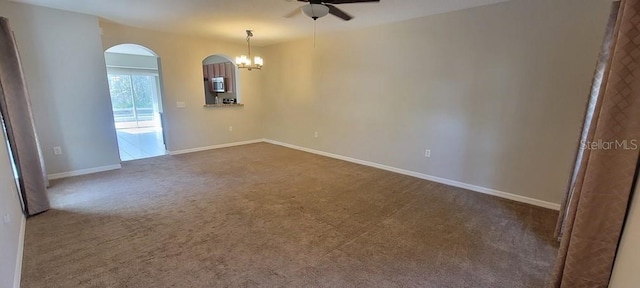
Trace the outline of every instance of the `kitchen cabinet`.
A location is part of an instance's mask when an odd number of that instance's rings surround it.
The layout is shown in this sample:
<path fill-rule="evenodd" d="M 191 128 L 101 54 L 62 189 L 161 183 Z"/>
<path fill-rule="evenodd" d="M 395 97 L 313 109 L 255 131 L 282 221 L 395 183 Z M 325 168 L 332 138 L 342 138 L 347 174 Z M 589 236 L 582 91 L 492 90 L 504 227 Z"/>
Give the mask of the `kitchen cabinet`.
<path fill-rule="evenodd" d="M 213 64 L 214 72 L 214 77 L 220 77 L 220 66 L 217 62 L 216 64 Z"/>
<path fill-rule="evenodd" d="M 225 63 L 220 63 L 203 65 L 203 73 L 205 77 L 205 78 L 210 79 L 208 78 L 223 77 L 231 77 L 235 78 L 234 75 L 234 69 L 231 69 L 234 67 L 233 63 L 229 62 Z"/>
<path fill-rule="evenodd" d="M 225 63 L 217 63 L 216 66 L 218 66 L 218 77 L 227 77 L 226 69 L 225 66 L 226 66 Z"/>
<path fill-rule="evenodd" d="M 208 79 L 216 77 L 214 72 L 214 68 L 213 64 L 208 64 L 210 65 L 206 65 L 207 69 L 208 76 L 207 80 Z"/>
<path fill-rule="evenodd" d="M 228 62 L 227 63 L 223 63 L 225 68 L 224 70 L 225 70 L 227 76 L 225 80 L 226 80 L 225 86 L 228 93 L 232 93 L 234 92 L 235 82 L 235 68 L 233 64 L 234 63 Z"/>

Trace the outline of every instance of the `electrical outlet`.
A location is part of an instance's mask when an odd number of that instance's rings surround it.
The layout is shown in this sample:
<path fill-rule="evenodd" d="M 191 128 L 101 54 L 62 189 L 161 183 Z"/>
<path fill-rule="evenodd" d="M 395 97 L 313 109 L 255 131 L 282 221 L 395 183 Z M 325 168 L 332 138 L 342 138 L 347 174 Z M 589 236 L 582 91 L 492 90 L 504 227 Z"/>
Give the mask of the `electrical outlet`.
<path fill-rule="evenodd" d="M 55 146 L 57 147 L 53 147 L 54 156 L 55 155 L 62 155 L 62 151 L 60 146 Z"/>
<path fill-rule="evenodd" d="M 425 151 L 425 155 L 423 155 L 427 158 L 430 158 L 431 156 L 431 151 L 430 149 L 426 149 Z"/>
<path fill-rule="evenodd" d="M 176 102 L 177 109 L 178 108 L 184 108 L 186 107 L 186 103 L 181 101 L 180 101 Z"/>
<path fill-rule="evenodd" d="M 314 138 L 318 138 L 319 136 L 319 134 L 316 130 L 314 133 Z"/>
<path fill-rule="evenodd" d="M 229 131 L 232 132 L 233 130 L 233 126 L 229 126 Z"/>

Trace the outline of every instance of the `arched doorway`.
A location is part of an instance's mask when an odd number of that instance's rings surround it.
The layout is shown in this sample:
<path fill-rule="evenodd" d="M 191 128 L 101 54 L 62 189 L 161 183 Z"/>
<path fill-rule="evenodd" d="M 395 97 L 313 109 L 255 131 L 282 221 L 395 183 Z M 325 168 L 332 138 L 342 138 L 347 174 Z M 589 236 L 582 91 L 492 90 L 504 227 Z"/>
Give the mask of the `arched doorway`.
<path fill-rule="evenodd" d="M 166 151 L 162 123 L 163 110 L 162 106 L 161 75 L 158 55 L 146 47 L 134 44 L 122 44 L 111 47 L 105 51 L 105 56 L 112 107 L 115 123 L 121 160 L 125 161 L 165 155 Z"/>
<path fill-rule="evenodd" d="M 220 54 L 215 54 L 207 57 L 202 61 L 203 67 L 203 74 L 205 98 L 205 104 L 225 104 L 240 103 L 240 97 L 237 73 L 237 66 L 228 56 Z M 213 84 L 216 80 L 224 84 L 220 87 L 214 87 Z"/>

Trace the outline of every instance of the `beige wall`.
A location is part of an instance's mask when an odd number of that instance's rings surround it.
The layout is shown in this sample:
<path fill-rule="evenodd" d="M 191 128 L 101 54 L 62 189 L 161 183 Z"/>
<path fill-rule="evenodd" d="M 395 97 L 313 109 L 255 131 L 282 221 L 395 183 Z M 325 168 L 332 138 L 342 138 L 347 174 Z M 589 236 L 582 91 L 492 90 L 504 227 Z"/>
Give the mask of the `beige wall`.
<path fill-rule="evenodd" d="M 213 54 L 232 56 L 247 53 L 244 45 L 145 30 L 104 22 L 101 40 L 96 17 L 1 1 L 0 13 L 12 17 L 21 51 L 49 174 L 119 164 L 110 107 L 103 54 L 104 50 L 117 44 L 130 43 L 147 46 L 161 57 L 168 149 L 176 151 L 264 137 L 555 203 L 559 203 L 570 168 L 586 97 L 608 10 L 609 1 L 593 0 L 519 0 L 365 29 L 319 36 L 316 49 L 308 39 L 253 50 L 268 61 L 263 71 L 239 71 L 239 87 L 243 108 L 204 108 L 204 89 L 201 82 L 202 60 Z M 53 156 L 52 146 L 62 146 L 65 155 Z M 433 150 L 431 159 L 422 157 L 426 148 Z M 177 101 L 187 103 L 185 108 L 176 108 Z M 313 138 L 313 131 L 319 131 L 320 138 Z"/>
<path fill-rule="evenodd" d="M 272 63 L 264 72 L 266 107 L 266 138 L 400 168 L 559 204 L 567 182 L 579 134 L 580 124 L 611 2 L 599 0 L 516 0 L 508 2 L 365 29 L 319 36 L 315 49 L 310 39 L 266 47 L 265 59 Z M 431 149 L 431 158 L 424 158 L 425 149 Z M 319 132 L 320 138 L 313 138 L 314 130 Z"/>
<path fill-rule="evenodd" d="M 261 83 L 264 72 L 243 70 L 239 72 L 239 82 L 240 100 L 246 106 L 239 108 L 203 108 L 205 101 L 202 77 L 202 61 L 207 57 L 214 54 L 221 54 L 232 58 L 236 55 L 246 54 L 246 46 L 241 44 L 230 44 L 219 41 L 144 30 L 110 23 L 100 23 L 103 30 L 102 40 L 104 50 L 118 44 L 132 43 L 144 46 L 154 51 L 160 58 L 164 91 L 163 98 L 166 126 L 167 150 L 174 151 L 197 148 L 226 143 L 258 139 L 263 138 L 262 113 L 263 100 Z M 177 108 L 178 101 L 187 103 L 185 108 Z M 260 55 L 261 49 L 255 47 L 256 55 Z M 229 126 L 233 126 L 233 132 L 229 132 Z"/>
<path fill-rule="evenodd" d="M 50 174 L 119 164 L 113 119 L 111 115 L 105 69 L 95 69 L 105 65 L 96 17 L 3 1 L 0 1 L 0 16 L 7 17 L 14 31 L 31 99 L 35 122 L 43 152 L 46 166 Z M 24 221 L 6 148 L 6 141 L 3 135 L 0 139 L 0 218 L 8 216 L 9 222 L 0 221 L 0 287 L 19 287 L 19 276 L 14 278 L 20 265 L 20 259 L 17 254 L 21 245 L 20 236 L 21 223 Z M 52 152 L 53 146 L 62 146 L 63 155 L 55 156 Z"/>
<path fill-rule="evenodd" d="M 24 69 L 25 76 L 31 98 L 35 122 L 42 146 L 47 173 L 52 174 L 119 164 L 119 160 L 107 81 L 104 61 L 98 24 L 96 17 L 4 1 L 0 1 L 0 15 L 8 18 L 14 30 Z M 62 146 L 63 155 L 53 155 L 53 146 Z"/>
<path fill-rule="evenodd" d="M 633 288 L 638 287 L 640 280 L 640 274 L 638 270 L 640 266 L 640 177 L 636 181 L 636 187 L 623 233 L 621 243 L 618 251 L 610 285 L 611 288 Z"/>

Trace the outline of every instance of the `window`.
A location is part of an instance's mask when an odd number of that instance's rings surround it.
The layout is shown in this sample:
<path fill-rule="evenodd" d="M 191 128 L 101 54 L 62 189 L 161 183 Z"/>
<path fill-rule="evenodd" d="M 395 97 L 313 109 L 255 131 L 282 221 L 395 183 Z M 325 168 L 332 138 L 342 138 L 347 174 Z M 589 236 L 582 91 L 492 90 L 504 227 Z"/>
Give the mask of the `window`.
<path fill-rule="evenodd" d="M 158 94 L 159 82 L 157 73 L 151 73 L 147 71 L 139 71 L 135 69 L 118 69 L 108 69 L 108 76 L 112 107 L 116 124 L 116 128 L 133 128 L 131 127 L 118 127 L 125 125 L 137 127 L 147 127 L 154 126 L 159 111 Z"/>

